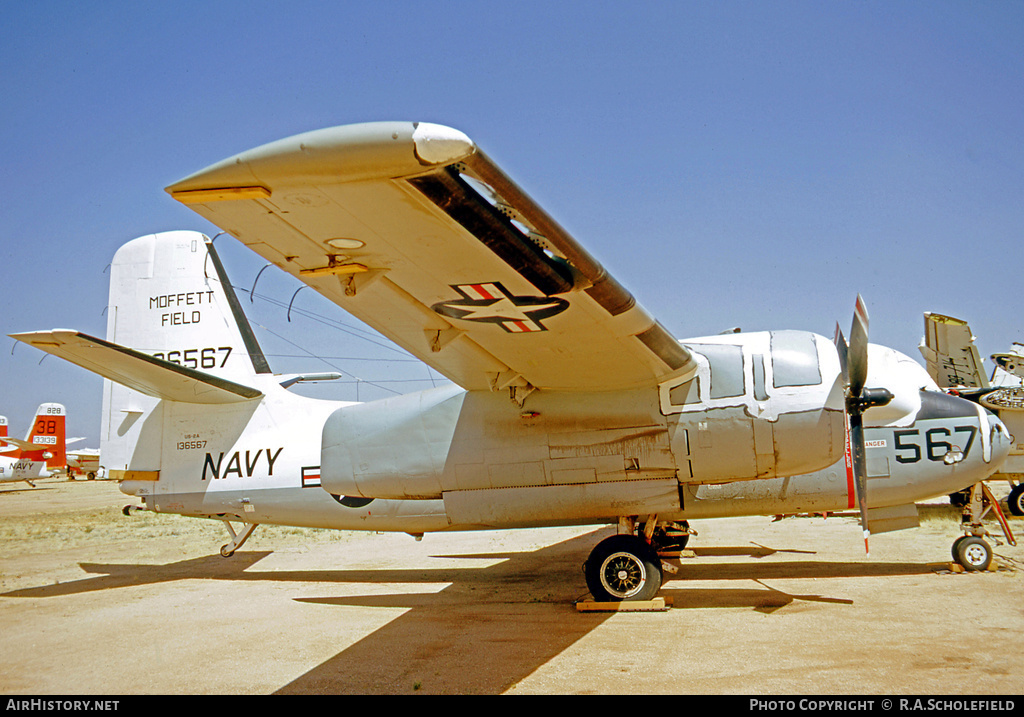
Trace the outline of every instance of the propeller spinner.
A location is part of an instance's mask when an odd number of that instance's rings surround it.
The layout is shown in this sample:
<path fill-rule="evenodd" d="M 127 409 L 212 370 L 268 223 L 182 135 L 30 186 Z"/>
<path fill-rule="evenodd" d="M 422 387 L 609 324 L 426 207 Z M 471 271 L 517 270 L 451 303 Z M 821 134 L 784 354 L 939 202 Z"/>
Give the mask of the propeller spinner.
<path fill-rule="evenodd" d="M 846 393 L 845 399 L 850 453 L 848 460 L 848 470 L 852 470 L 854 488 L 864 534 L 865 550 L 869 554 L 869 540 L 870 532 L 867 519 L 866 452 L 863 423 L 863 414 L 868 408 L 887 405 L 893 398 L 893 394 L 885 388 L 865 388 L 868 374 L 868 314 L 862 297 L 858 295 L 848 344 L 837 323 L 835 339 Z"/>

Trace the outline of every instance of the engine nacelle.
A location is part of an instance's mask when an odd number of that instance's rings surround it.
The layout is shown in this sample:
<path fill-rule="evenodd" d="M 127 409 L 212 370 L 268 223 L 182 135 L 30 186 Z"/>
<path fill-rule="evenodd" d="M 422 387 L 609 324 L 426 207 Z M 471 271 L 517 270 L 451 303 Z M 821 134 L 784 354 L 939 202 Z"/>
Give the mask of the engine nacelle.
<path fill-rule="evenodd" d="M 586 511 L 604 516 L 639 514 L 656 504 L 665 509 L 665 486 L 683 483 L 718 483 L 801 474 L 824 468 L 842 458 L 844 442 L 843 395 L 835 349 L 829 341 L 803 331 L 724 336 L 688 345 L 698 360 L 697 374 L 656 387 L 608 392 L 533 392 L 521 408 L 503 392 L 467 392 L 453 386 L 338 409 L 326 420 L 322 435 L 321 485 L 334 495 L 398 499 L 452 499 L 473 490 L 482 501 L 513 503 L 520 490 L 524 507 L 551 500 L 594 503 Z"/>

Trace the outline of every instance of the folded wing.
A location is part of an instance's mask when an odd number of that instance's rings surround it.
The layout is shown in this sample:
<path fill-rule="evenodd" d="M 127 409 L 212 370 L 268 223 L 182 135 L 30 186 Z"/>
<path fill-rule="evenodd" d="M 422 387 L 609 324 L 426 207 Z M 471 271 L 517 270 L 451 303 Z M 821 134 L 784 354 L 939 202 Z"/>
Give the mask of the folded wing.
<path fill-rule="evenodd" d="M 695 368 L 693 358 L 665 328 L 655 320 L 570 235 L 519 188 L 461 132 L 438 125 L 396 122 L 353 125 L 319 130 L 265 145 L 215 164 L 166 188 L 174 197 L 466 389 L 531 388 L 573 390 L 613 389 L 649 385 Z"/>
<path fill-rule="evenodd" d="M 925 336 L 919 348 L 926 361 L 927 371 L 941 388 L 989 388 L 989 382 L 981 367 L 982 361 L 974 342 L 974 337 L 967 322 L 956 318 L 933 313 L 924 313 Z"/>

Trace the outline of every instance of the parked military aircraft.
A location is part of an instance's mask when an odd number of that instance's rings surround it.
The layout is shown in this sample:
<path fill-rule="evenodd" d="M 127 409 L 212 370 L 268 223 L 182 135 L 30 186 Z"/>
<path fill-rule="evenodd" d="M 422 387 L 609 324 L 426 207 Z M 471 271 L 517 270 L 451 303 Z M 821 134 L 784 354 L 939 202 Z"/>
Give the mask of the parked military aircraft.
<path fill-rule="evenodd" d="M 299 135 L 231 157 L 168 187 L 174 197 L 427 363 L 454 384 L 367 403 L 319 401 L 292 394 L 285 388 L 310 376 L 272 374 L 209 239 L 190 231 L 143 236 L 123 246 L 113 258 L 106 340 L 63 329 L 13 336 L 106 377 L 101 448 L 107 468 L 150 510 L 222 519 L 233 539 L 220 550 L 229 556 L 259 523 L 409 532 L 611 523 L 619 532 L 597 545 L 585 563 L 586 582 L 598 600 L 643 600 L 660 589 L 663 566 L 657 551 L 685 539 L 688 519 L 724 516 L 859 510 L 866 533 L 916 525 L 915 501 L 973 485 L 997 469 L 1010 447 L 1001 421 L 979 405 L 941 392 L 919 364 L 891 349 L 869 344 L 867 313 L 858 299 L 850 342 L 792 330 L 721 335 L 679 341 L 463 133 L 433 124 L 396 122 L 343 126 Z"/>
<path fill-rule="evenodd" d="M 3 418 L 0 428 L 0 482 L 10 482 L 23 481 L 35 488 L 33 481 L 64 469 L 66 444 L 65 429 L 66 411 L 63 405 L 55 403 L 44 403 L 38 407 L 31 427 L 24 441 L 7 435 L 7 419 Z"/>
<path fill-rule="evenodd" d="M 992 478 L 998 480 L 1008 480 L 1012 487 L 1007 502 L 1010 511 L 1017 516 L 1024 515 L 1024 418 L 1024 345 L 1014 342 L 1009 352 L 992 354 L 993 367 L 990 375 L 986 375 L 969 324 L 963 320 L 935 313 L 924 313 L 925 334 L 920 346 L 929 373 L 940 387 L 979 403 L 997 414 L 1015 438 L 1007 459 Z"/>

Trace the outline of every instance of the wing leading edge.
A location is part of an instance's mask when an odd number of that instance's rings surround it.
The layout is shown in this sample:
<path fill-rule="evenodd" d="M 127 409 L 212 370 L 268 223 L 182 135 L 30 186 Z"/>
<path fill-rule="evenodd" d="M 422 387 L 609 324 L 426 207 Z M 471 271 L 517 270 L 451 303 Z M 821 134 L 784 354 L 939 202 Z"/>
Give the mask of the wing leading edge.
<path fill-rule="evenodd" d="M 250 150 L 211 166 L 166 188 L 170 195 L 231 234 L 271 262 L 312 287 L 466 389 L 537 388 L 571 390 L 601 390 L 650 385 L 695 368 L 693 357 L 604 268 L 462 133 L 439 125 L 394 122 L 340 126 L 299 135 Z"/>

